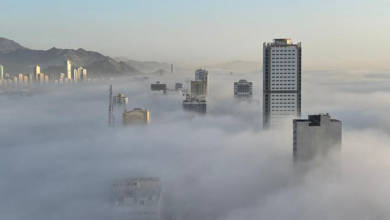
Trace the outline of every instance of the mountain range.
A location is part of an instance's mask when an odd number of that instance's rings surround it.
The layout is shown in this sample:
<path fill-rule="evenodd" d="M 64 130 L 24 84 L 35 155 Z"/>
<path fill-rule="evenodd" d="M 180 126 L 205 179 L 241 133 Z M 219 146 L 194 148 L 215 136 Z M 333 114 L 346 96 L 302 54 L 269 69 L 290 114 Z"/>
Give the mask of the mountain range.
<path fill-rule="evenodd" d="M 65 72 L 65 63 L 67 59 L 72 60 L 72 66 L 75 67 L 81 66 L 87 69 L 90 76 L 109 75 L 109 76 L 132 75 L 144 73 L 146 71 L 168 70 L 170 65 L 156 62 L 145 62 L 123 59 L 115 59 L 94 51 L 88 51 L 84 49 L 62 49 L 54 47 L 47 50 L 36 50 L 27 48 L 12 40 L 4 38 L 0 38 L 0 62 L 4 67 L 6 72 L 11 73 L 30 73 L 35 65 L 39 65 L 41 67 L 41 71 L 47 73 L 58 73 Z"/>

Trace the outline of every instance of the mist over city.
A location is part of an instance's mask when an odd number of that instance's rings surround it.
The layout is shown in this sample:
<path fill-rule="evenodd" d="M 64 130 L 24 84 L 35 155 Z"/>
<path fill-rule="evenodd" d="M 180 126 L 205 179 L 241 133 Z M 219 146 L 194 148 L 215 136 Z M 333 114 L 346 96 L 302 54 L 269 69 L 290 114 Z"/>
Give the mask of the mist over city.
<path fill-rule="evenodd" d="M 203 1 L 170 1 L 171 9 L 158 2 L 149 5 L 137 0 L 126 2 L 84 2 L 74 9 L 75 17 L 67 18 L 64 10 L 71 6 L 39 0 L 36 5 L 29 3 L 18 7 L 11 1 L 5 0 L 4 7 L 10 9 L 1 16 L 5 28 L 0 37 L 0 220 L 66 220 L 108 220 L 158 220 L 321 219 L 390 219 L 390 187 L 390 135 L 390 84 L 387 42 L 372 42 L 373 35 L 350 25 L 350 19 L 365 20 L 360 24 L 370 30 L 378 28 L 378 18 L 389 19 L 383 12 L 390 4 L 376 0 L 377 6 L 360 1 L 342 1 L 335 12 L 329 3 L 320 3 L 321 8 L 305 1 L 276 1 L 274 6 L 265 1 L 240 3 L 212 1 L 208 4 Z M 38 16 L 30 19 L 32 24 L 42 23 L 47 29 L 42 37 L 22 34 L 27 31 L 24 22 L 33 9 L 50 9 L 48 15 L 58 14 L 51 23 Z M 106 33 L 92 37 L 98 30 L 93 19 L 109 26 L 105 29 L 114 33 L 109 41 Z M 325 28 L 334 23 L 334 27 L 320 37 L 309 29 L 320 24 Z M 276 16 L 279 7 L 286 18 L 299 23 L 285 23 Z M 77 17 L 81 20 L 71 28 L 66 21 L 74 22 Z M 256 9 L 265 15 L 248 15 Z M 58 30 L 53 23 L 64 24 L 64 29 Z M 108 11 L 103 16 L 96 12 L 104 8 Z M 316 10 L 325 17 L 315 14 L 304 9 Z M 382 34 L 378 39 L 388 36 L 387 32 L 377 30 Z M 227 31 L 239 27 L 240 34 Z M 341 18 L 338 22 L 331 20 L 332 15 Z M 80 7 L 84 8 L 85 17 L 80 16 Z M 17 10 L 24 12 L 17 16 L 11 13 Z M 365 7 L 367 14 L 357 16 Z M 362 34 L 354 39 L 349 38 L 356 33 Z M 328 45 L 337 45 L 333 52 Z M 340 33 L 337 37 L 331 31 Z M 317 19 L 304 19 L 311 16 Z M 199 34 L 198 38 L 189 35 Z"/>

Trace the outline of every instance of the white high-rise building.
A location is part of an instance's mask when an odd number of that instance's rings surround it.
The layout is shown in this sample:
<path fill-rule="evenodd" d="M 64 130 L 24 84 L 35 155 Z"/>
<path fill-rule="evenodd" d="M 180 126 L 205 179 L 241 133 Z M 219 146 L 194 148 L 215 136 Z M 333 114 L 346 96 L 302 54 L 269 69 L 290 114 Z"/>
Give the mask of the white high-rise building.
<path fill-rule="evenodd" d="M 294 44 L 290 39 L 275 39 L 272 43 L 263 43 L 263 126 L 266 128 L 279 123 L 289 117 L 301 117 L 301 43 Z"/>
<path fill-rule="evenodd" d="M 318 156 L 323 156 L 333 149 L 338 151 L 341 150 L 342 130 L 342 122 L 338 120 L 332 119 L 329 114 L 320 114 L 316 115 L 311 115 L 305 120 L 299 119 L 293 120 L 293 151 L 294 159 L 300 161 L 306 161 L 314 158 Z"/>
<path fill-rule="evenodd" d="M 67 60 L 66 63 L 66 67 L 67 73 L 66 71 L 67 75 L 67 79 L 70 80 L 72 79 L 72 65 L 70 60 Z"/>
<path fill-rule="evenodd" d="M 39 81 L 38 80 L 40 74 L 41 74 L 40 70 L 40 66 L 39 65 L 35 65 L 33 68 L 33 73 L 35 77 L 35 80 Z"/>

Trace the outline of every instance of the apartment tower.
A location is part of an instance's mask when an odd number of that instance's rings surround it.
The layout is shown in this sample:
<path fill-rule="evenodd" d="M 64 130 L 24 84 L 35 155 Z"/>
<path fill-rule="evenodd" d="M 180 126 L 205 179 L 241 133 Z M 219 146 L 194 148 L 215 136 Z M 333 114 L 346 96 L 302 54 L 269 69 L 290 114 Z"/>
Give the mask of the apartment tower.
<path fill-rule="evenodd" d="M 301 43 L 294 44 L 291 39 L 274 39 L 273 42 L 263 44 L 263 127 L 266 128 L 280 124 L 284 119 L 292 117 L 301 117 L 301 111 Z"/>

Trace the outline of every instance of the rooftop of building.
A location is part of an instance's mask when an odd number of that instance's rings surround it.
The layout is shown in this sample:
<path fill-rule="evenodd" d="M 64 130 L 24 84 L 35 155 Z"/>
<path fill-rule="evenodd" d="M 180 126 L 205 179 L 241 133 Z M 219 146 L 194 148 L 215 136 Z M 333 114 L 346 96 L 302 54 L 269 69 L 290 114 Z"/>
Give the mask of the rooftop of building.
<path fill-rule="evenodd" d="M 341 121 L 336 119 L 332 119 L 329 113 L 319 113 L 321 114 L 310 115 L 309 114 L 308 119 L 294 119 L 294 123 L 297 122 L 309 122 L 309 126 L 320 126 L 323 119 L 328 120 L 332 122 L 341 122 Z"/>
<path fill-rule="evenodd" d="M 146 112 L 149 110 L 147 109 L 139 108 L 135 108 L 132 110 L 125 110 L 124 114 L 125 113 L 140 112 Z"/>
<path fill-rule="evenodd" d="M 187 93 L 186 98 L 184 101 L 183 99 L 183 103 L 206 103 L 206 97 L 204 96 L 191 96 L 189 93 L 188 95 Z"/>
<path fill-rule="evenodd" d="M 250 84 L 253 82 L 248 82 L 248 81 L 244 79 L 241 79 L 237 82 L 234 83 L 245 84 L 250 83 Z"/>
<path fill-rule="evenodd" d="M 295 45 L 299 47 L 301 46 L 301 42 L 294 44 L 291 38 L 277 38 L 272 41 L 274 42 L 264 43 L 264 45 L 271 46 L 286 46 Z"/>

